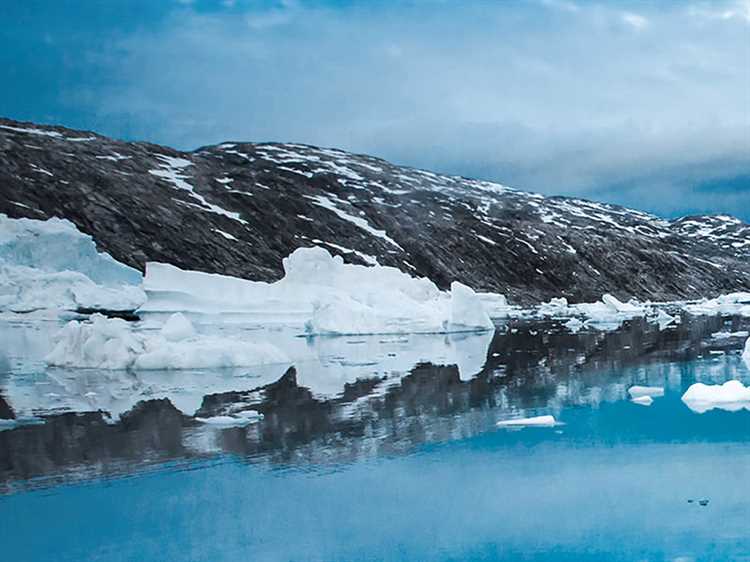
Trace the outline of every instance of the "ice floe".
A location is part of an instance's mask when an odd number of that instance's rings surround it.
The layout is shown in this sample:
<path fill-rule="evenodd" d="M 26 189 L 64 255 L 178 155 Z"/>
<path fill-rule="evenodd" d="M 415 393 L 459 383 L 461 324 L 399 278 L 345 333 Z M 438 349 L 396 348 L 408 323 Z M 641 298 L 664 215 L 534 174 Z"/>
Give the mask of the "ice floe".
<path fill-rule="evenodd" d="M 55 218 L 44 221 L 31 219 L 11 219 L 0 213 L 0 310 L 25 312 L 42 309 L 88 309 L 133 310 L 145 302 L 145 295 L 140 287 L 141 273 L 118 262 L 107 254 L 98 252 L 91 237 L 82 233 L 69 221 Z"/>
<path fill-rule="evenodd" d="M 750 410 L 750 387 L 746 387 L 743 383 L 737 380 L 730 380 L 721 385 L 707 385 L 699 382 L 691 385 L 682 397 L 682 401 L 692 410 L 698 413 L 703 413 L 715 408 L 733 412 L 745 409 Z"/>

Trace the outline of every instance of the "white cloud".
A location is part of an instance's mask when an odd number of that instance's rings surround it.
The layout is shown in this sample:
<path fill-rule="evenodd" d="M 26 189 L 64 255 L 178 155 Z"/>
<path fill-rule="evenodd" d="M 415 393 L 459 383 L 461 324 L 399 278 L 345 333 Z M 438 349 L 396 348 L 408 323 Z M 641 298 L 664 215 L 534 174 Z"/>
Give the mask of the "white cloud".
<path fill-rule="evenodd" d="M 645 17 L 639 14 L 634 13 L 630 12 L 626 12 L 621 15 L 622 21 L 637 30 L 645 29 L 649 24 L 649 20 Z"/>
<path fill-rule="evenodd" d="M 701 182 L 750 173 L 750 82 L 747 29 L 720 18 L 697 18 L 682 5 L 639 5 L 639 14 L 601 4 L 580 4 L 574 13 L 548 1 L 543 4 L 400 4 L 398 9 L 384 5 L 323 10 L 290 5 L 244 15 L 181 12 L 159 33 L 140 32 L 117 46 L 101 63 L 113 76 L 110 89 L 95 92 L 100 111 L 140 124 L 138 134 L 151 140 L 187 147 L 227 140 L 274 140 L 307 142 L 380 155 L 401 163 L 490 178 L 548 193 L 568 193 L 609 199 L 670 213 L 682 203 L 716 202 L 690 188 Z M 623 24 L 630 28 L 652 30 L 647 33 L 628 33 Z M 736 4 L 713 5 L 717 9 L 736 9 Z"/>

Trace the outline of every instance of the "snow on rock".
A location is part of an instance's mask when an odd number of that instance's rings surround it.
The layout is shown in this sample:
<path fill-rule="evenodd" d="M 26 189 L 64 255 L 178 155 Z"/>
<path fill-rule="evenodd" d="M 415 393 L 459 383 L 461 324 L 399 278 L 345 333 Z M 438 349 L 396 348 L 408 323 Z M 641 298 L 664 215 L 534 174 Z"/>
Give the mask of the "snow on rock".
<path fill-rule="evenodd" d="M 737 411 L 743 409 L 750 409 L 750 388 L 743 385 L 740 381 L 730 380 L 721 385 L 707 385 L 699 382 L 691 385 L 682 397 L 682 401 L 692 410 L 698 413 L 702 413 L 716 408 L 729 411 Z"/>
<path fill-rule="evenodd" d="M 269 342 L 251 342 L 241 339 L 196 334 L 188 319 L 178 314 L 171 316 L 158 334 L 135 331 L 133 324 L 117 318 L 108 318 L 99 314 L 93 314 L 89 322 L 75 320 L 67 323 L 57 336 L 54 350 L 45 358 L 48 365 L 81 368 L 155 370 L 204 368 L 224 368 L 289 362 L 287 356 Z"/>
<path fill-rule="evenodd" d="M 541 416 L 517 419 L 503 420 L 496 423 L 497 427 L 550 427 L 558 425 L 553 415 L 544 415 Z"/>
<path fill-rule="evenodd" d="M 147 263 L 144 285 L 148 298 L 141 312 L 253 312 L 271 315 L 283 313 L 296 314 L 305 321 L 305 331 L 308 335 L 327 334 L 416 333 L 488 330 L 494 328 L 478 295 L 465 285 L 454 283 L 450 292 L 442 292 L 429 279 L 412 277 L 396 268 L 378 265 L 368 266 L 345 264 L 341 256 L 332 256 L 324 247 L 298 248 L 283 261 L 284 277 L 276 283 L 255 282 L 226 276 L 183 270 L 167 264 Z"/>
<path fill-rule="evenodd" d="M 136 270 L 119 263 L 107 254 L 98 252 L 91 237 L 82 233 L 69 221 L 54 218 L 43 221 L 30 219 L 11 219 L 0 213 L 0 310 L 23 312 L 41 309 L 69 309 L 88 308 L 118 310 L 133 310 L 145 302 L 145 295 L 140 288 L 141 274 Z"/>
<path fill-rule="evenodd" d="M 634 385 L 628 389 L 628 393 L 632 399 L 644 397 L 652 397 L 650 398 L 660 397 L 664 396 L 664 388 L 660 387 L 655 387 Z"/>

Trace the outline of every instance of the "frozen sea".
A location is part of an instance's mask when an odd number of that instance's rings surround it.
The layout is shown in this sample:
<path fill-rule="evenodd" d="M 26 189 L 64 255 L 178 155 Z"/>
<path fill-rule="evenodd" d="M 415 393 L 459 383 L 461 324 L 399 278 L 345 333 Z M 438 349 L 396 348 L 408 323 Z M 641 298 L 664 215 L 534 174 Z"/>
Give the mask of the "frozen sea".
<path fill-rule="evenodd" d="M 700 414 L 683 403 L 680 396 L 695 381 L 714 384 L 735 378 L 750 384 L 750 373 L 739 356 L 750 326 L 748 318 L 683 316 L 680 324 L 665 327 L 637 319 L 607 330 L 583 329 L 573 334 L 562 322 L 518 320 L 499 325 L 495 334 L 290 338 L 280 329 L 277 340 L 291 347 L 292 364 L 241 369 L 150 372 L 75 370 L 45 367 L 43 359 L 60 322 L 14 315 L 0 319 L 0 417 L 17 416 L 0 427 L 0 549 L 4 560 L 54 561 L 435 560 L 750 560 L 750 411 L 714 409 Z M 552 414 L 559 423 L 550 427 L 498 428 L 498 421 Z M 648 407 L 631 402 L 627 389 L 634 385 L 664 388 Z M 230 330 L 251 334 L 259 327 L 236 324 Z"/>

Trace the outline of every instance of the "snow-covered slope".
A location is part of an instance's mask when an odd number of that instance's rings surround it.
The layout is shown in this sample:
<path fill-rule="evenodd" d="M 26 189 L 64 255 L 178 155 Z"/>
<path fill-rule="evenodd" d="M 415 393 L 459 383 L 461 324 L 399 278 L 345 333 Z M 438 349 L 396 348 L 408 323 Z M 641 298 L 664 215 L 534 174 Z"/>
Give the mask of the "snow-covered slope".
<path fill-rule="evenodd" d="M 181 268 L 235 276 L 266 282 L 282 278 L 281 260 L 298 247 L 320 245 L 351 263 L 387 265 L 433 281 L 444 291 L 457 279 L 478 290 L 505 294 L 514 303 L 540 302 L 564 295 L 572 302 L 593 301 L 610 292 L 624 302 L 630 298 L 667 300 L 702 297 L 750 289 L 749 228 L 735 219 L 695 217 L 671 222 L 638 211 L 582 200 L 525 193 L 497 184 L 396 166 L 377 158 L 296 144 L 224 143 L 187 153 L 149 144 L 120 142 L 94 134 L 0 119 L 0 211 L 15 217 L 65 217 L 95 238 L 99 247 L 123 263 L 143 269 L 147 261 L 169 262 Z"/>

